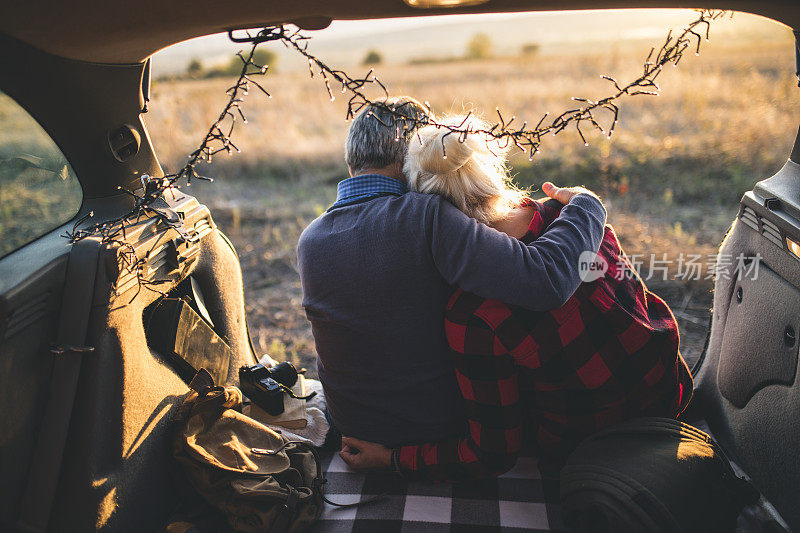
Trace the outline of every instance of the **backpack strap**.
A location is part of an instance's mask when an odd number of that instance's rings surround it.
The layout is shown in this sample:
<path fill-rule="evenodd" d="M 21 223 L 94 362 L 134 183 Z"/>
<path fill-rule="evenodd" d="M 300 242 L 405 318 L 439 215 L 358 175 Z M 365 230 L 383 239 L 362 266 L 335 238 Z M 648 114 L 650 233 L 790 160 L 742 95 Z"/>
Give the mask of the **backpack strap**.
<path fill-rule="evenodd" d="M 287 441 L 276 449 L 271 450 L 256 448 L 252 448 L 250 452 L 260 455 L 275 455 L 290 445 L 310 451 L 315 461 L 317 474 L 312 481 L 311 491 L 319 494 L 322 501 L 337 508 L 350 508 L 357 507 L 387 498 L 388 494 L 384 493 L 371 496 L 358 502 L 344 504 L 335 502 L 328 499 L 324 494 L 324 486 L 327 482 L 322 469 L 321 463 L 317 449 L 312 445 L 306 442 L 300 441 Z M 291 488 L 289 500 L 296 496 L 295 490 Z M 290 507 L 287 500 L 287 509 L 293 513 L 293 506 Z"/>
<path fill-rule="evenodd" d="M 296 511 L 297 505 L 300 499 L 299 493 L 292 487 L 288 487 L 289 493 L 286 500 L 283 505 L 283 509 L 276 519 L 271 528 L 270 531 L 276 533 L 284 533 L 289 532 L 291 520 L 294 516 Z"/>
<path fill-rule="evenodd" d="M 20 530 L 31 532 L 41 532 L 46 531 L 54 502 L 79 379 L 81 364 L 84 354 L 94 352 L 94 347 L 86 345 L 88 328 L 101 243 L 97 238 L 85 238 L 73 244 L 69 256 L 61 306 L 56 344 L 52 346 L 51 351 L 55 358 L 46 405 L 32 456 L 31 464 L 21 502 L 17 525 Z"/>

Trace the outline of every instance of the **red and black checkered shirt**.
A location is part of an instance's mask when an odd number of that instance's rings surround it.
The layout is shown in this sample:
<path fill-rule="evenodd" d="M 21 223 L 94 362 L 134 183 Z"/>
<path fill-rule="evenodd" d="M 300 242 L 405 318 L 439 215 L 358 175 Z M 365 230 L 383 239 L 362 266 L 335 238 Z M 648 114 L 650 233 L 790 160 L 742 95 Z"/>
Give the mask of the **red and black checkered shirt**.
<path fill-rule="evenodd" d="M 497 475 L 512 467 L 524 445 L 556 465 L 584 438 L 603 427 L 638 416 L 678 416 L 689 402 L 692 390 L 692 377 L 679 351 L 678 326 L 666 302 L 648 290 L 620 248 L 614 229 L 607 225 L 597 259 L 609 268 L 600 279 L 582 283 L 565 305 L 551 312 L 535 312 L 457 290 L 448 303 L 445 324 L 447 339 L 456 356 L 456 374 L 467 412 L 467 434 L 443 442 L 404 446 L 394 451 L 397 463 L 404 474 L 417 480 L 456 480 Z M 528 202 L 536 210 L 523 242 L 535 240 L 560 213 L 553 203 Z"/>

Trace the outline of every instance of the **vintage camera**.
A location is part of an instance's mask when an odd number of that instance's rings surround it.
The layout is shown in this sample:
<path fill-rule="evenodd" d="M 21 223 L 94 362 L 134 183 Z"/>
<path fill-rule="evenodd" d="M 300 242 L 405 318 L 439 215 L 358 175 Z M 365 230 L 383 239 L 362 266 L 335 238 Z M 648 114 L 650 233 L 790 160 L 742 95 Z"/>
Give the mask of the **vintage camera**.
<path fill-rule="evenodd" d="M 261 364 L 250 366 L 242 366 L 239 371 L 239 378 L 242 391 L 251 401 L 270 415 L 276 416 L 284 413 L 284 393 L 289 393 L 292 397 L 296 397 L 290 388 L 298 382 L 298 371 L 291 362 L 282 362 L 269 368 Z"/>

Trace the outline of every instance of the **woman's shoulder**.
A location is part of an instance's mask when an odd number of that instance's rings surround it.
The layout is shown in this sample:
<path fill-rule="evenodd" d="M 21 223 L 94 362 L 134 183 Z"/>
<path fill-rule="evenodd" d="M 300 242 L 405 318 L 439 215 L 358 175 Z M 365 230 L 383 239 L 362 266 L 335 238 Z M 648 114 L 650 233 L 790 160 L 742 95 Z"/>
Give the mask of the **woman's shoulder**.
<path fill-rule="evenodd" d="M 504 219 L 493 222 L 491 226 L 500 231 L 518 239 L 522 238 L 528 233 L 532 221 L 537 213 L 537 208 L 531 199 L 531 203 L 522 203 L 518 206 L 512 209 Z"/>

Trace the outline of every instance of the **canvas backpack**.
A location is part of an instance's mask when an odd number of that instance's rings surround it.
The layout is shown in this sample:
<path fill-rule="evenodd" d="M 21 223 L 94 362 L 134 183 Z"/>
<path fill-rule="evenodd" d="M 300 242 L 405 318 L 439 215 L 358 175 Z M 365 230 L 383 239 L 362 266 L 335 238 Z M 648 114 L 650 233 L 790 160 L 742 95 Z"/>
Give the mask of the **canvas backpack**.
<path fill-rule="evenodd" d="M 323 485 L 325 481 L 316 449 L 306 443 L 289 441 L 285 437 L 242 413 L 242 393 L 238 388 L 214 386 L 210 375 L 201 370 L 189 386 L 193 389 L 178 411 L 173 441 L 173 454 L 182 467 L 189 483 L 204 500 L 224 514 L 231 529 L 244 532 L 301 532 L 320 517 L 324 504 Z"/>

